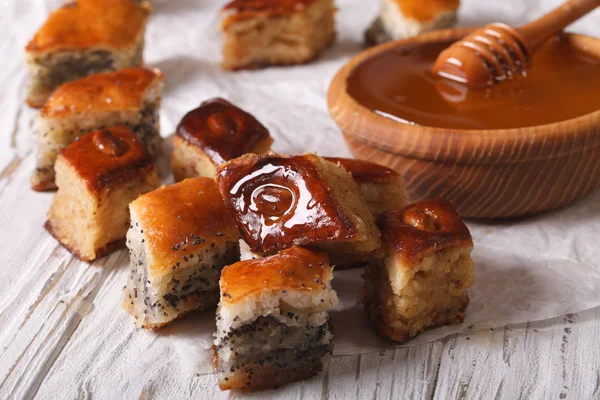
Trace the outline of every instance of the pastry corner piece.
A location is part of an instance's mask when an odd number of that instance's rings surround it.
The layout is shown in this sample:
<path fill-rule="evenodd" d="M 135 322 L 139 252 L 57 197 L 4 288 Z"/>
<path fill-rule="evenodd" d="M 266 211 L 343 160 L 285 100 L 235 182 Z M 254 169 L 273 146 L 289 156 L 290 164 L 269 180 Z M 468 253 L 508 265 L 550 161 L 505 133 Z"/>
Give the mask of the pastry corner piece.
<path fill-rule="evenodd" d="M 368 161 L 356 159 L 325 157 L 325 160 L 338 164 L 350 173 L 360 188 L 361 193 L 374 217 L 378 216 L 387 210 L 404 208 L 407 204 L 407 193 L 403 176 L 396 171 L 387 167 Z"/>
<path fill-rule="evenodd" d="M 458 7 L 459 9 L 460 0 L 382 0 L 380 15 L 373 23 L 365 33 L 365 39 L 368 45 L 374 45 L 393 40 L 397 40 L 416 36 L 424 32 L 440 29 L 449 28 L 455 25 Z"/>
<path fill-rule="evenodd" d="M 218 284 L 221 270 L 224 266 L 239 260 L 239 233 L 226 208 L 215 181 L 209 178 L 201 177 L 186 180 L 169 186 L 165 186 L 139 197 L 130 204 L 131 223 L 127 236 L 127 244 L 130 254 L 130 268 L 123 307 L 135 317 L 137 326 L 146 329 L 157 329 L 188 312 L 215 307 L 219 300 Z"/>
<path fill-rule="evenodd" d="M 128 67 L 141 65 L 143 61 L 144 35 L 145 27 L 151 11 L 149 4 L 132 0 L 76 0 L 67 3 L 53 11 L 25 48 L 25 56 L 30 78 L 26 102 L 33 107 L 41 107 L 53 91 L 63 83 L 101 72 L 112 71 Z"/>
<path fill-rule="evenodd" d="M 56 164 L 56 179 L 58 190 L 50 209 L 45 227 L 61 244 L 80 259 L 86 261 L 91 261 L 116 249 L 124 246 L 126 233 L 129 226 L 128 204 L 141 194 L 154 190 L 159 184 L 156 167 L 146 149 L 131 130 L 125 127 L 114 127 L 84 135 L 60 152 Z"/>
<path fill-rule="evenodd" d="M 222 19 L 220 28 L 224 35 L 223 67 L 228 70 L 251 69 L 274 65 L 288 65 L 305 63 L 318 56 L 336 37 L 334 15 L 336 10 L 333 0 L 233 0 L 224 7 L 221 12 Z"/>
<path fill-rule="evenodd" d="M 160 153 L 161 139 L 159 129 L 159 112 L 163 82 L 163 75 L 157 70 L 138 67 L 132 67 L 113 72 L 97 74 L 70 82 L 64 84 L 51 95 L 40 110 L 34 125 L 37 140 L 36 159 L 36 168 L 31 178 L 32 189 L 39 191 L 52 190 L 56 188 L 54 180 L 54 164 L 59 151 L 81 135 L 91 131 L 118 125 L 129 126 L 146 146 L 154 158 Z"/>
<path fill-rule="evenodd" d="M 217 169 L 217 179 L 220 189 L 245 241 L 253 252 L 262 255 L 268 255 L 295 245 L 304 246 L 328 252 L 331 262 L 339 268 L 355 266 L 371 257 L 380 248 L 380 235 L 373 217 L 352 176 L 342 167 L 313 154 L 292 156 L 269 153 L 264 155 L 249 154 L 230 161 Z"/>
<path fill-rule="evenodd" d="M 180 181 L 186 178 L 201 176 L 214 178 L 217 167 L 227 161 L 247 153 L 261 154 L 268 151 L 273 141 L 267 129 L 252 115 L 221 98 L 213 98 L 204 102 L 197 108 L 187 113 L 178 125 L 173 141 L 174 147 L 172 155 L 172 167 L 175 180 Z"/>
<path fill-rule="evenodd" d="M 329 326 L 329 312 L 338 305 L 337 295 L 331 286 L 332 268 L 325 254 L 298 247 L 292 247 L 272 256 L 254 260 L 242 261 L 226 267 L 222 273 L 220 281 L 220 301 L 217 314 L 217 329 L 214 350 L 214 362 L 221 390 L 239 389 L 256 390 L 276 388 L 288 383 L 313 377 L 320 372 L 332 352 L 333 339 Z"/>
<path fill-rule="evenodd" d="M 446 325 L 463 323 L 464 313 L 469 303 L 468 290 L 474 283 L 473 263 L 470 256 L 474 244 L 468 229 L 449 202 L 439 199 L 435 199 L 412 204 L 402 210 L 388 210 L 377 219 L 383 235 L 385 255 L 382 261 L 370 264 L 365 271 L 365 285 L 364 298 L 365 308 L 372 323 L 379 334 L 394 341 L 402 342 L 410 339 L 427 329 Z"/>

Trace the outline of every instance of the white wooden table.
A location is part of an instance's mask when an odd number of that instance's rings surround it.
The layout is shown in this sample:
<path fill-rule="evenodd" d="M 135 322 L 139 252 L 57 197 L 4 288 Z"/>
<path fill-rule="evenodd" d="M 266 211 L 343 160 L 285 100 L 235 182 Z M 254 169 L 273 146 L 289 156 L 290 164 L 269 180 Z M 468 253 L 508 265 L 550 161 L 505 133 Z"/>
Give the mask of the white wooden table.
<path fill-rule="evenodd" d="M 248 395 L 218 391 L 215 376 L 193 376 L 187 371 L 165 335 L 135 330 L 129 316 L 120 310 L 121 288 L 125 281 L 124 252 L 119 252 L 90 265 L 75 260 L 41 228 L 52 194 L 33 193 L 29 188 L 28 179 L 34 164 L 33 139 L 30 127 L 33 112 L 22 105 L 25 79 L 21 50 L 27 38 L 57 1 L 27 0 L 0 0 L 0 89 L 0 246 L 0 399 L 38 398 L 43 399 L 174 399 L 263 398 L 350 399 L 356 398 L 399 399 L 462 398 L 505 399 L 579 399 L 600 398 L 600 308 L 539 322 L 519 325 L 494 330 L 470 331 L 429 344 L 366 355 L 334 358 L 328 371 L 312 380 L 291 385 L 277 391 Z M 220 1 L 159 0 L 148 44 L 168 53 L 168 46 L 159 47 L 162 34 L 189 35 L 191 27 L 197 26 L 197 35 L 216 27 L 214 11 Z M 503 8 L 505 13 L 485 13 L 491 1 L 464 1 L 464 7 L 481 18 L 463 17 L 464 23 L 473 24 L 498 19 L 520 23 L 525 13 L 548 8 L 559 1 L 522 0 Z M 178 109 L 167 99 L 182 96 L 176 87 L 196 78 L 180 59 L 162 61 L 154 58 L 167 76 L 164 125 L 171 128 L 186 109 Z M 365 8 L 365 26 L 377 10 L 376 1 L 342 0 L 341 23 L 346 12 L 359 13 Z M 336 56 L 346 57 L 357 50 L 360 26 L 354 36 L 342 38 Z M 578 26 L 589 33 L 600 35 L 600 17 L 596 14 Z M 192 4 L 207 9 L 205 19 L 190 21 L 184 17 Z M 176 17 L 181 24 L 162 25 L 166 19 Z M 23 18 L 36 20 L 24 25 Z"/>

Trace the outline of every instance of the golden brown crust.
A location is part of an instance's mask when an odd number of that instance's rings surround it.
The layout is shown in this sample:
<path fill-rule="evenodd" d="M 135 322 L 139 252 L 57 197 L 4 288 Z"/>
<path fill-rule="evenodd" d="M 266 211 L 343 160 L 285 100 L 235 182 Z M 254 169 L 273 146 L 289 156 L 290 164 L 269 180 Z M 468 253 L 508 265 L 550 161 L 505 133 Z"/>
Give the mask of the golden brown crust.
<path fill-rule="evenodd" d="M 60 157 L 74 169 L 90 190 L 95 192 L 103 188 L 129 179 L 133 176 L 140 174 L 140 169 L 156 169 L 151 156 L 144 145 L 128 127 L 114 127 L 93 132 L 81 136 L 60 152 Z"/>
<path fill-rule="evenodd" d="M 400 9 L 404 17 L 414 19 L 421 22 L 427 22 L 435 19 L 441 14 L 451 12 L 455 12 L 458 8 L 460 4 L 460 0 L 392 0 Z"/>
<path fill-rule="evenodd" d="M 114 72 L 97 74 L 77 80 L 65 83 L 56 90 L 46 102 L 41 110 L 41 116 L 49 118 L 68 117 L 73 114 L 94 111 L 98 112 L 116 110 L 123 111 L 141 109 L 147 90 L 163 79 L 163 75 L 157 69 L 135 68 L 127 68 Z"/>
<path fill-rule="evenodd" d="M 397 255 L 407 261 L 416 260 L 425 255 L 453 246 L 463 246 L 472 247 L 473 243 L 469 230 L 455 210 L 450 202 L 442 199 L 433 199 L 414 203 L 401 210 L 390 210 L 385 212 L 377 218 L 377 223 L 382 233 L 385 243 L 394 247 Z"/>
<path fill-rule="evenodd" d="M 176 135 L 203 150 L 212 160 L 216 165 L 253 151 L 258 147 L 268 147 L 272 142 L 268 130 L 250 114 L 221 98 L 213 98 L 204 102 L 197 108 L 186 114 L 177 127 Z"/>
<path fill-rule="evenodd" d="M 224 27 L 232 23 L 249 18 L 253 18 L 259 15 L 272 16 L 282 16 L 289 15 L 303 11 L 316 0 L 234 0 L 224 6 L 221 13 L 224 17 L 221 27 Z"/>
<path fill-rule="evenodd" d="M 326 253 L 312 251 L 299 247 L 292 247 L 272 256 L 238 262 L 223 269 L 220 280 L 221 300 L 224 305 L 230 305 L 242 300 L 247 297 L 259 295 L 265 292 L 288 291 L 295 291 L 306 292 L 314 294 L 326 290 L 326 285 L 332 276 L 332 270 Z"/>
<path fill-rule="evenodd" d="M 54 229 L 50 220 L 47 220 L 44 225 L 44 227 L 52 237 L 60 243 L 62 247 L 63 247 L 78 259 L 82 261 L 89 262 L 94 260 L 87 257 L 82 256 L 79 252 L 75 250 L 70 246 L 62 242 L 60 238 L 56 233 Z M 116 240 L 103 246 L 99 248 L 94 249 L 95 255 L 96 255 L 94 259 L 98 259 L 115 251 L 125 247 L 126 241 L 124 237 L 123 239 Z"/>
<path fill-rule="evenodd" d="M 261 156 L 249 154 L 228 162 L 217 169 L 217 180 L 228 207 L 236 222 L 246 242 L 255 253 L 270 254 L 293 245 L 317 244 L 326 241 L 340 241 L 354 238 L 357 232 L 356 226 L 346 217 L 338 200 L 333 196 L 331 187 L 324 181 L 318 167 L 320 158 L 315 155 L 288 156 L 270 153 Z"/>
<path fill-rule="evenodd" d="M 357 183 L 366 183 L 370 182 L 379 183 L 386 183 L 397 179 L 400 175 L 394 170 L 384 166 L 364 160 L 333 157 L 323 157 L 328 161 L 341 165 L 345 170 L 349 172 Z"/>
<path fill-rule="evenodd" d="M 205 246 L 209 249 L 212 244 L 225 246 L 226 242 L 237 241 L 239 237 L 239 233 L 225 206 L 223 199 L 214 180 L 205 177 L 187 179 L 177 184 L 162 187 L 154 191 L 141 196 L 130 204 L 130 208 L 135 214 L 136 219 L 144 226 L 144 236 L 148 253 L 149 267 L 153 275 L 162 273 L 172 268 L 190 246 L 196 250 L 200 246 Z M 144 224 L 145 221 L 151 221 L 151 224 Z"/>
<path fill-rule="evenodd" d="M 134 48 L 143 34 L 146 23 L 151 11 L 150 6 L 146 3 L 137 3 L 131 0 L 74 0 L 53 11 L 44 24 L 37 32 L 27 46 L 26 51 L 32 54 L 63 50 L 77 50 L 92 47 L 99 47 L 117 50 Z"/>

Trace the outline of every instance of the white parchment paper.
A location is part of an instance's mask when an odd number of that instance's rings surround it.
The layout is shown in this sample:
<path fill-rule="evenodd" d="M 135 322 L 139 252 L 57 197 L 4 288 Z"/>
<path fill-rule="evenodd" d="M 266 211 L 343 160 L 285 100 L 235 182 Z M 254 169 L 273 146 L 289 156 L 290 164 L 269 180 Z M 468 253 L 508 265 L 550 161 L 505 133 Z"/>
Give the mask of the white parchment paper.
<path fill-rule="evenodd" d="M 600 253 L 597 242 L 600 237 L 600 192 L 566 208 L 534 218 L 501 223 L 468 222 L 475 242 L 474 256 L 476 284 L 470 292 L 471 302 L 463 324 L 428 331 L 404 345 L 409 346 L 436 340 L 471 327 L 490 328 L 550 318 L 591 308 L 600 305 L 600 267 L 596 259 Z M 199 10 L 188 10 L 191 14 L 213 15 L 202 37 L 189 32 L 180 45 L 194 47 L 197 51 L 169 58 L 159 57 L 155 65 L 166 70 L 168 89 L 165 100 L 167 124 L 175 124 L 178 117 L 207 97 L 217 95 L 225 96 L 255 114 L 274 134 L 276 141 L 274 147 L 277 151 L 292 153 L 315 151 L 323 155 L 349 156 L 347 148 L 327 112 L 325 97 L 330 80 L 338 69 L 353 55 L 361 50 L 362 33 L 377 13 L 379 1 L 338 0 L 338 41 L 323 56 L 311 64 L 288 68 L 274 68 L 253 72 L 227 73 L 218 68 L 220 45 L 214 1 Z M 334 355 L 363 354 L 399 345 L 381 339 L 371 330 L 359 299 L 363 281 L 360 270 L 336 271 L 333 285 L 340 298 L 340 305 L 332 314 L 335 339 Z M 214 315 L 213 311 L 189 316 L 160 333 L 168 336 L 190 370 L 195 373 L 211 373 L 210 363 Z M 479 25 L 496 20 L 520 24 L 557 5 L 560 1 L 527 1 L 515 0 L 499 2 L 467 0 L 463 2 L 459 25 Z M 600 36 L 600 17 L 597 12 L 574 25 L 571 30 Z M 163 46 L 172 43 L 163 38 Z M 161 18 L 162 5 L 156 17 Z"/>
<path fill-rule="evenodd" d="M 274 150 L 286 153 L 317 152 L 322 155 L 350 157 L 339 131 L 329 116 L 325 100 L 328 86 L 335 73 L 352 56 L 362 50 L 362 34 L 378 12 L 379 0 L 335 0 L 340 10 L 337 16 L 338 40 L 324 55 L 310 64 L 294 67 L 230 73 L 220 70 L 220 42 L 217 11 L 225 2 L 217 0 L 155 0 L 155 11 L 147 32 L 145 57 L 149 65 L 162 69 L 166 80 L 161 118 L 164 137 L 170 135 L 183 115 L 209 97 L 222 96 L 252 113 L 268 127 L 275 139 Z M 475 262 L 476 284 L 470 292 L 471 300 L 464 324 L 429 331 L 404 345 L 409 346 L 439 339 L 472 326 L 484 328 L 545 319 L 600 306 L 600 268 L 598 264 L 600 229 L 600 192 L 566 208 L 537 217 L 501 223 L 468 222 L 476 245 L 473 256 Z M 379 339 L 370 328 L 358 299 L 362 283 L 361 270 L 335 272 L 334 286 L 342 302 L 333 315 L 336 355 L 368 353 L 398 345 Z M 187 317 L 162 330 L 157 334 L 167 336 L 192 373 L 210 373 L 210 351 L 214 326 L 214 310 Z M 463 26 L 481 25 L 494 20 L 519 25 L 558 5 L 561 0 L 463 0 L 459 22 Z M 24 7 L 25 2 L 9 2 L 11 10 L 0 8 L 0 19 L 10 16 L 10 40 L 15 42 L 15 48 L 22 48 L 48 14 L 61 0 L 39 0 L 36 7 Z M 600 14 L 596 12 L 573 25 L 570 30 L 600 36 Z M 9 26 L 9 21 L 2 19 L 2 26 Z"/>

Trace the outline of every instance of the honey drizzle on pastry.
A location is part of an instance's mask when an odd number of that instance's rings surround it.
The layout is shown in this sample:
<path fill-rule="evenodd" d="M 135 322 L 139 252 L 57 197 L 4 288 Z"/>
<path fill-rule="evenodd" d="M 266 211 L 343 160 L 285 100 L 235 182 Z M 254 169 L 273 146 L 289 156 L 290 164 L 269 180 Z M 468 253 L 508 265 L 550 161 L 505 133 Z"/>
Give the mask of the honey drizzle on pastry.
<path fill-rule="evenodd" d="M 468 244 L 473 245 L 470 233 L 467 227 L 448 201 L 441 199 L 432 199 L 411 204 L 403 210 L 392 210 L 384 212 L 377 220 L 378 225 L 387 241 L 394 244 L 399 253 L 407 260 L 412 260 L 426 254 L 432 253 L 451 246 Z"/>
<path fill-rule="evenodd" d="M 197 108 L 185 115 L 177 128 L 176 135 L 201 148 L 208 154 L 215 163 L 219 164 L 247 153 L 260 141 L 269 136 L 268 130 L 251 115 L 223 99 L 215 98 L 204 102 Z"/>
<path fill-rule="evenodd" d="M 352 238 L 355 233 L 353 226 L 347 221 L 326 187 L 321 180 L 315 166 L 302 156 L 258 156 L 250 155 L 245 157 L 246 164 L 241 166 L 239 162 L 234 165 L 227 164 L 220 169 L 218 176 L 221 191 L 237 221 L 244 238 L 253 251 L 260 253 L 271 253 L 295 245 L 313 244 L 320 241 Z"/>
<path fill-rule="evenodd" d="M 68 146 L 60 151 L 64 158 L 79 174 L 90 190 L 99 190 L 111 183 L 127 179 L 131 176 L 140 173 L 136 170 L 142 167 L 155 168 L 151 156 L 145 146 L 128 127 L 119 126 L 104 130 L 92 132 L 81 136 Z"/>
<path fill-rule="evenodd" d="M 126 153 L 128 147 L 126 143 L 113 135 L 109 130 L 105 129 L 93 133 L 92 141 L 96 149 L 100 152 L 107 155 L 114 157 L 119 157 Z"/>

